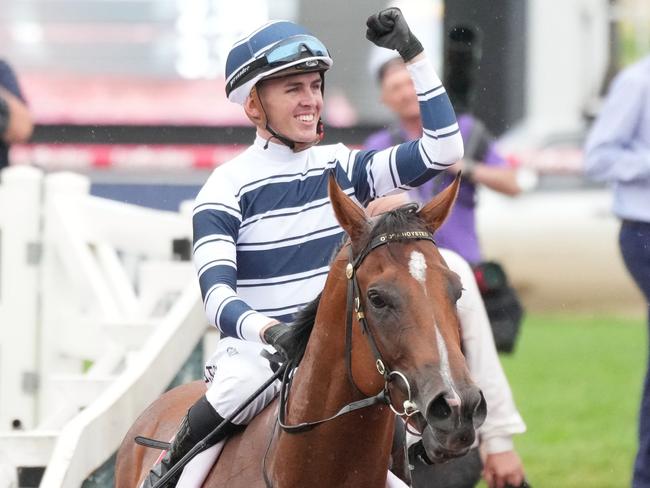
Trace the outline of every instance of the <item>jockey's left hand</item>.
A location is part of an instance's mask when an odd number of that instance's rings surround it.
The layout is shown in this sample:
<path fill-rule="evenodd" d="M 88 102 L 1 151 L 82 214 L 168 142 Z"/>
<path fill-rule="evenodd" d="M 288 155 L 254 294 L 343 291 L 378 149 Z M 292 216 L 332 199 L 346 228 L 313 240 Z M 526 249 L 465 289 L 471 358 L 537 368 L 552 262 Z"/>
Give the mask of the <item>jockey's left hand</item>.
<path fill-rule="evenodd" d="M 263 332 L 263 338 L 266 343 L 274 347 L 278 353 L 282 356 L 284 361 L 291 359 L 295 359 L 297 353 L 294 339 L 291 333 L 291 326 L 280 322 L 278 322 L 267 327 Z"/>
<path fill-rule="evenodd" d="M 524 484 L 525 480 L 525 475 L 522 462 L 518 455 L 514 450 L 503 452 L 488 454 L 485 460 L 483 471 L 483 476 L 487 484 L 491 488 L 499 488 L 529 486 Z"/>
<path fill-rule="evenodd" d="M 387 48 L 397 50 L 406 63 L 424 51 L 422 45 L 411 31 L 400 9 L 395 7 L 382 10 L 378 13 L 373 15 L 368 18 L 366 24 L 368 28 L 366 34 L 366 38 L 378 46 Z"/>

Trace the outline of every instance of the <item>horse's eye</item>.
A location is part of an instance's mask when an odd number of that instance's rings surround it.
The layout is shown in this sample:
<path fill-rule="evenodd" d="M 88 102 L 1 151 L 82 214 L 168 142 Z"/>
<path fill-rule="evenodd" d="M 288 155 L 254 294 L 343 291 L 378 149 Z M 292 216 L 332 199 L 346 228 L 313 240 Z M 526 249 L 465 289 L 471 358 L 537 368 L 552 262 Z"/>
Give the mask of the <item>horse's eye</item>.
<path fill-rule="evenodd" d="M 367 296 L 369 300 L 373 307 L 378 308 L 382 308 L 386 306 L 386 303 L 380 294 L 375 290 L 370 290 L 367 292 Z"/>

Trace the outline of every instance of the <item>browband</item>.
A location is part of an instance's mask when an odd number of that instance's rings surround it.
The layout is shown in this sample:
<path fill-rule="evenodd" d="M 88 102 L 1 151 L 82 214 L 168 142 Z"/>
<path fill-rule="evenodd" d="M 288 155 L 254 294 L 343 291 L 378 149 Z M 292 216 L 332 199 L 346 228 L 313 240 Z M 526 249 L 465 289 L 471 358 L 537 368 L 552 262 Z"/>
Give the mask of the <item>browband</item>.
<path fill-rule="evenodd" d="M 370 252 L 380 246 L 392 242 L 396 242 L 410 240 L 430 240 L 434 245 L 436 244 L 432 234 L 427 231 L 401 231 L 403 232 L 385 233 L 375 236 L 359 255 L 355 258 L 353 264 L 352 262 L 353 269 L 357 269 Z"/>

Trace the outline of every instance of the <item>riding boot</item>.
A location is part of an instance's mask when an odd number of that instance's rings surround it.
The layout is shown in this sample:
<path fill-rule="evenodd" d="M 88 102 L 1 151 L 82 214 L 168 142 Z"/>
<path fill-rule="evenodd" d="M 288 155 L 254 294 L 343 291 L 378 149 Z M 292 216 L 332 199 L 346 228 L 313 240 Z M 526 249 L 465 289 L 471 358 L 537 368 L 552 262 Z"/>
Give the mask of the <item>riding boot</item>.
<path fill-rule="evenodd" d="M 214 409 L 203 395 L 189 410 L 182 420 L 179 429 L 174 438 L 169 449 L 162 458 L 151 470 L 143 482 L 140 488 L 153 488 L 165 474 L 197 444 L 212 432 L 224 420 Z M 221 431 L 207 442 L 206 448 L 210 447 L 244 427 L 228 422 Z M 164 484 L 165 488 L 171 488 L 175 487 L 182 473 L 182 468 Z"/>

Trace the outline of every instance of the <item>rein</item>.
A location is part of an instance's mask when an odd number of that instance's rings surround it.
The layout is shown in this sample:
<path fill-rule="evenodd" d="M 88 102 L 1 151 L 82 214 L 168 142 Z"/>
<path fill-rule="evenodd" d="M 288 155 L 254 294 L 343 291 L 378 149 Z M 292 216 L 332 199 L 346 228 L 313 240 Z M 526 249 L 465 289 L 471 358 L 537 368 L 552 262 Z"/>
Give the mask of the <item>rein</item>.
<path fill-rule="evenodd" d="M 360 290 L 356 275 L 357 270 L 368 255 L 378 247 L 394 242 L 408 240 L 429 240 L 435 245 L 432 235 L 425 231 L 405 231 L 394 233 L 387 233 L 376 236 L 359 254 L 355 259 L 352 253 L 352 249 L 350 245 L 350 256 L 346 269 L 346 276 L 348 280 L 346 303 L 346 329 L 345 342 L 346 364 L 349 379 L 356 391 L 363 395 L 354 381 L 352 373 L 352 337 L 353 317 L 355 313 L 363 335 L 366 336 L 375 357 L 375 367 L 384 379 L 384 388 L 376 395 L 351 402 L 341 408 L 336 414 L 324 419 L 292 425 L 286 424 L 287 402 L 295 367 L 293 363 L 284 371 L 280 393 L 278 423 L 285 432 L 293 434 L 308 431 L 319 425 L 356 410 L 378 404 L 387 404 L 396 415 L 408 418 L 419 412 L 411 397 L 411 388 L 407 377 L 399 371 L 390 369 L 384 361 L 371 328 L 367 322 L 360 298 Z M 407 398 L 403 403 L 400 411 L 393 405 L 389 391 L 389 385 L 395 377 L 400 378 L 406 386 Z"/>

